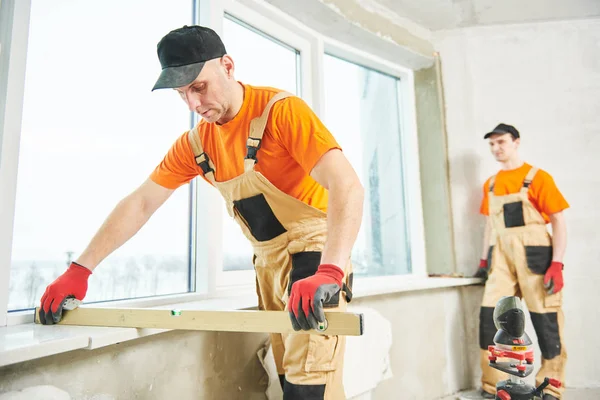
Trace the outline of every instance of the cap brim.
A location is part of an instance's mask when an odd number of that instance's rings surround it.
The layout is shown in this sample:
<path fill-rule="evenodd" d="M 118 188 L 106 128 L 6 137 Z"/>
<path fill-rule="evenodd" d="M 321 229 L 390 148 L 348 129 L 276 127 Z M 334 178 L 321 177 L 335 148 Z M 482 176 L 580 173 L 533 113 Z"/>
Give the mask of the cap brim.
<path fill-rule="evenodd" d="M 196 79 L 200 73 L 205 63 L 205 62 L 198 63 L 175 67 L 170 67 L 163 69 L 152 90 L 168 88 L 176 88 L 188 85 Z"/>
<path fill-rule="evenodd" d="M 486 139 L 491 136 L 495 134 L 501 134 L 501 135 L 505 134 L 509 134 L 513 135 L 509 132 L 501 131 L 497 131 L 495 130 L 488 133 L 484 136 L 484 139 Z"/>

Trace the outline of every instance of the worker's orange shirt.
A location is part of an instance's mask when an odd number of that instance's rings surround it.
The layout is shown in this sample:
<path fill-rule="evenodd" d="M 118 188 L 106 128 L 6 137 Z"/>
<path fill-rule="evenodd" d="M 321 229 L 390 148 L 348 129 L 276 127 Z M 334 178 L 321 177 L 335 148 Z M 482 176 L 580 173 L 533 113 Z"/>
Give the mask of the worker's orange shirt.
<path fill-rule="evenodd" d="M 549 221 L 549 215 L 562 211 L 570 206 L 569 205 L 557 187 L 551 175 L 544 171 L 539 169 L 529 187 L 528 194 L 529 200 L 542 216 L 547 224 Z M 516 193 L 522 188 L 525 178 L 532 166 L 526 163 L 514 170 L 502 170 L 497 173 L 494 184 L 494 194 L 499 196 Z M 483 198 L 480 209 L 480 213 L 484 215 L 489 215 L 488 197 L 490 178 L 484 183 L 483 190 Z"/>
<path fill-rule="evenodd" d="M 309 107 L 301 98 L 293 96 L 276 102 L 272 107 L 263 138 L 262 144 L 257 154 L 258 162 L 254 168 L 266 177 L 272 184 L 285 193 L 321 210 L 327 212 L 328 191 L 309 175 L 313 168 L 324 154 L 334 148 L 341 149 L 334 137 Z M 215 178 L 217 182 L 227 181 L 244 173 L 244 161 L 247 151 L 246 145 L 249 132 L 249 125 L 251 120 L 261 115 L 268 101 L 281 90 L 267 87 L 258 87 L 242 84 L 244 88 L 244 102 L 238 114 L 230 121 L 222 125 L 201 121 L 197 127 L 203 148 L 215 166 Z M 187 132 L 178 138 L 162 161 L 151 174 L 150 178 L 156 183 L 166 188 L 174 189 L 189 182 L 198 175 L 204 177 L 202 171 L 195 161 Z"/>

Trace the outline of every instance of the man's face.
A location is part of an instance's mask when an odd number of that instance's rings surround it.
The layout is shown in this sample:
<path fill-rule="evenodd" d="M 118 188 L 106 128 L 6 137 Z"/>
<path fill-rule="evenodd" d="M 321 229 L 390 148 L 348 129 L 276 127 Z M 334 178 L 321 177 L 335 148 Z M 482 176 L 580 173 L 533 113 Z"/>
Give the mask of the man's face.
<path fill-rule="evenodd" d="M 214 59 L 206 62 L 199 75 L 193 82 L 188 85 L 181 87 L 175 89 L 191 111 L 198 114 L 209 123 L 218 122 L 223 123 L 227 122 L 227 116 L 231 103 L 231 89 L 228 81 L 230 77 L 233 77 L 233 64 L 229 65 L 229 60 L 224 61 L 227 56 L 218 59 Z"/>
<path fill-rule="evenodd" d="M 519 139 L 514 139 L 513 135 L 506 133 L 508 134 L 494 134 L 489 137 L 489 141 L 490 149 L 495 158 L 499 162 L 505 162 L 511 159 L 517 155 L 517 151 L 520 141 Z"/>

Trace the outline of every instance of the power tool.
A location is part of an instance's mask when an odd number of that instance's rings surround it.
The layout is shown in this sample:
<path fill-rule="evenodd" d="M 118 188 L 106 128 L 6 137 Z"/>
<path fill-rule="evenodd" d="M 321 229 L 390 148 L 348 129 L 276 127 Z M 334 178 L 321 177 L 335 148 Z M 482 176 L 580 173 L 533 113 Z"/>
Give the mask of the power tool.
<path fill-rule="evenodd" d="M 494 337 L 494 345 L 488 346 L 489 356 L 489 366 L 509 374 L 508 379 L 498 382 L 496 386 L 496 399 L 505 400 L 529 400 L 543 398 L 543 391 L 549 384 L 557 388 L 563 383 L 556 379 L 546 378 L 537 388 L 524 382 L 521 378 L 529 376 L 533 371 L 534 352 L 531 340 L 525 331 L 525 315 L 520 298 L 513 296 L 505 296 L 500 299 L 496 305 L 493 316 L 495 326 L 498 330 Z M 499 357 L 508 361 L 498 361 Z"/>

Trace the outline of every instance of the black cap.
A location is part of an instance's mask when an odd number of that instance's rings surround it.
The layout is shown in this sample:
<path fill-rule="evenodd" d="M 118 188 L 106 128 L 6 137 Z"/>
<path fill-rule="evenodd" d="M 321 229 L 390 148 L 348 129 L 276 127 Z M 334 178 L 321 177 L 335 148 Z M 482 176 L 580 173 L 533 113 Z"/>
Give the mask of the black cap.
<path fill-rule="evenodd" d="M 513 126 L 502 123 L 501 123 L 495 127 L 492 131 L 485 134 L 484 139 L 486 139 L 490 136 L 494 134 L 510 134 L 516 139 L 520 137 L 518 130 Z"/>
<path fill-rule="evenodd" d="M 152 90 L 167 88 L 174 88 L 187 85 L 194 81 L 200 73 L 206 61 L 221 57 L 226 54 L 225 46 L 216 32 L 209 28 L 201 26 L 186 26 L 170 32 L 161 39 L 157 46 L 158 57 L 162 67 L 162 71 Z"/>

